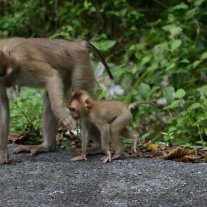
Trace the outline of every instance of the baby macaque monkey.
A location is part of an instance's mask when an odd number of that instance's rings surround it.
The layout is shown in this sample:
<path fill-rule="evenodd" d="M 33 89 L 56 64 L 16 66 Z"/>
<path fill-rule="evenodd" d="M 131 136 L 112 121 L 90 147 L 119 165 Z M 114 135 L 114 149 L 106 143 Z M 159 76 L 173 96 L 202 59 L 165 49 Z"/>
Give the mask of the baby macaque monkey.
<path fill-rule="evenodd" d="M 126 127 L 132 119 L 131 109 L 140 104 L 148 104 L 155 105 L 150 101 L 138 101 L 134 103 L 129 104 L 125 104 L 121 102 L 112 100 L 94 100 L 86 91 L 82 90 L 78 90 L 73 92 L 69 100 L 68 107 L 73 118 L 75 119 L 86 120 L 93 123 L 99 130 L 101 135 L 101 145 L 102 149 L 107 154 L 103 158 L 103 163 L 111 162 L 112 158 L 113 159 L 119 158 L 123 153 L 123 149 L 121 141 L 120 136 L 131 138 L 133 140 L 132 149 L 133 153 L 136 153 L 137 143 L 139 139 L 139 134 L 136 132 Z M 88 143 L 88 136 L 85 132 L 82 136 L 82 144 L 81 146 L 82 150 L 82 154 L 79 156 L 75 156 L 71 161 L 86 160 L 86 156 Z M 110 146 L 111 141 L 114 152 L 111 156 Z"/>

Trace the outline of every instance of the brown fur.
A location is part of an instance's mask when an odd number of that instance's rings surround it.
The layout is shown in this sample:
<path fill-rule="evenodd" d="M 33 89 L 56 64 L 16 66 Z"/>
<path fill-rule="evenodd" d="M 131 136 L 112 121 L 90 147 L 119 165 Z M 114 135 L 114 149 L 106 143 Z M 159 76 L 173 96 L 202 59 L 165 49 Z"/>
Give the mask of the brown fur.
<path fill-rule="evenodd" d="M 0 40 L 0 131 L 0 163 L 7 163 L 8 161 L 7 145 L 9 126 L 9 115 L 8 98 L 6 94 L 6 87 L 11 87 L 9 86 L 20 88 L 25 86 L 34 88 L 41 87 L 46 89 L 43 113 L 43 130 L 44 142 L 40 145 L 30 147 L 26 146 L 21 146 L 14 151 L 17 153 L 25 151 L 34 154 L 47 151 L 54 150 L 55 146 L 55 136 L 57 124 L 57 121 L 62 122 L 66 127 L 71 128 L 75 126 L 75 122 L 70 115 L 68 110 L 63 101 L 65 95 L 71 87 L 73 90 L 84 89 L 91 93 L 94 85 L 94 76 L 89 57 L 88 52 L 87 42 L 81 41 L 70 42 L 65 40 L 55 39 L 31 38 L 12 38 Z M 86 126 L 88 123 L 84 123 Z"/>
<path fill-rule="evenodd" d="M 124 136 L 133 139 L 133 144 L 132 149 L 134 153 L 136 153 L 136 149 L 139 136 L 136 132 L 126 127 L 128 123 L 132 120 L 132 115 L 130 111 L 131 104 L 125 104 L 121 102 L 112 100 L 100 100 L 102 101 L 92 99 L 92 98 L 88 92 L 81 90 L 73 92 L 68 104 L 71 114 L 75 119 L 88 120 L 94 124 L 99 130 L 101 135 L 101 140 L 102 150 L 106 151 L 106 156 L 103 161 L 104 163 L 109 162 L 113 159 L 119 158 L 123 153 L 123 148 L 121 143 L 120 136 Z M 72 160 L 75 161 L 79 160 L 86 159 L 86 150 L 88 142 L 88 137 L 85 136 L 85 134 L 82 134 L 82 155 L 73 158 Z M 113 156 L 111 157 L 110 147 L 109 144 L 111 140 L 112 142 L 113 148 L 115 152 Z M 138 103 L 141 104 L 149 102 L 147 101 L 142 101 Z M 136 104 L 138 105 L 137 101 Z"/>

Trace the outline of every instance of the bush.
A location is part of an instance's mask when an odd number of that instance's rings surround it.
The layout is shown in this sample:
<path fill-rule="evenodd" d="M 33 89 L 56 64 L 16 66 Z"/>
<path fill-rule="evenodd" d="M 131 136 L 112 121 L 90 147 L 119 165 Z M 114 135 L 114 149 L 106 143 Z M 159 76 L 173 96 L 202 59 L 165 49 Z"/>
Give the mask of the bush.
<path fill-rule="evenodd" d="M 150 107 L 143 106 L 133 112 L 136 122 L 134 122 L 133 127 L 138 128 L 144 133 L 149 131 L 145 127 L 153 129 L 150 125 L 154 126 L 154 121 L 159 121 L 152 134 L 148 133 L 142 137 L 150 136 L 151 139 L 156 138 L 160 140 L 161 134 L 164 141 L 178 143 L 201 144 L 205 145 L 207 140 L 206 118 L 206 68 L 207 54 L 206 49 L 207 41 L 206 37 L 207 33 L 206 14 L 206 1 L 202 0 L 177 1 L 167 1 L 163 0 L 157 1 L 133 1 L 129 0 L 109 1 L 90 0 L 77 1 L 49 0 L 51 1 L 27 0 L 23 2 L 2 0 L 0 3 L 0 37 L 11 36 L 37 36 L 65 38 L 71 40 L 79 38 L 89 39 L 102 51 L 110 64 L 117 81 L 121 84 L 125 91 L 124 96 L 116 96 L 116 98 L 126 102 L 131 102 L 142 99 L 157 99 L 164 98 L 168 103 L 157 118 L 150 116 L 154 110 Z M 103 96 L 102 92 L 99 97 Z"/>
<path fill-rule="evenodd" d="M 36 136 L 40 136 L 40 123 L 42 108 L 42 103 L 43 103 L 42 99 L 43 94 L 42 91 L 31 89 L 22 89 L 21 94 L 21 96 L 16 98 L 11 104 L 10 109 L 11 107 L 11 123 L 10 130 L 13 132 L 24 132 L 26 131 L 38 135 Z"/>

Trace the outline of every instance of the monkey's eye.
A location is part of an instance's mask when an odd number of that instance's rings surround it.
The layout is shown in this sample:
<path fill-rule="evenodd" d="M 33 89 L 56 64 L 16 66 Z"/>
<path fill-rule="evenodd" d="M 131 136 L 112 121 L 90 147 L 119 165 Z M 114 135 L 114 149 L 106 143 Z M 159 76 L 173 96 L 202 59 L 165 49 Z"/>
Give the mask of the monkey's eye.
<path fill-rule="evenodd" d="M 70 107 L 69 106 L 69 110 L 72 112 L 76 113 L 77 112 L 76 108 Z"/>

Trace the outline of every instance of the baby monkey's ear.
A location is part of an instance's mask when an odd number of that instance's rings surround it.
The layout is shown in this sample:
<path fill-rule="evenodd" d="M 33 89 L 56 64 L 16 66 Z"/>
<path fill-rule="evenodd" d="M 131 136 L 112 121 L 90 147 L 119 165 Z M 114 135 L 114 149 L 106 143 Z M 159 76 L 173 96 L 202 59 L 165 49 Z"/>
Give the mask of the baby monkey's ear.
<path fill-rule="evenodd" d="M 94 102 L 94 101 L 90 96 L 86 95 L 85 95 L 82 100 L 83 100 L 83 103 L 86 108 L 91 108 L 93 106 Z"/>

